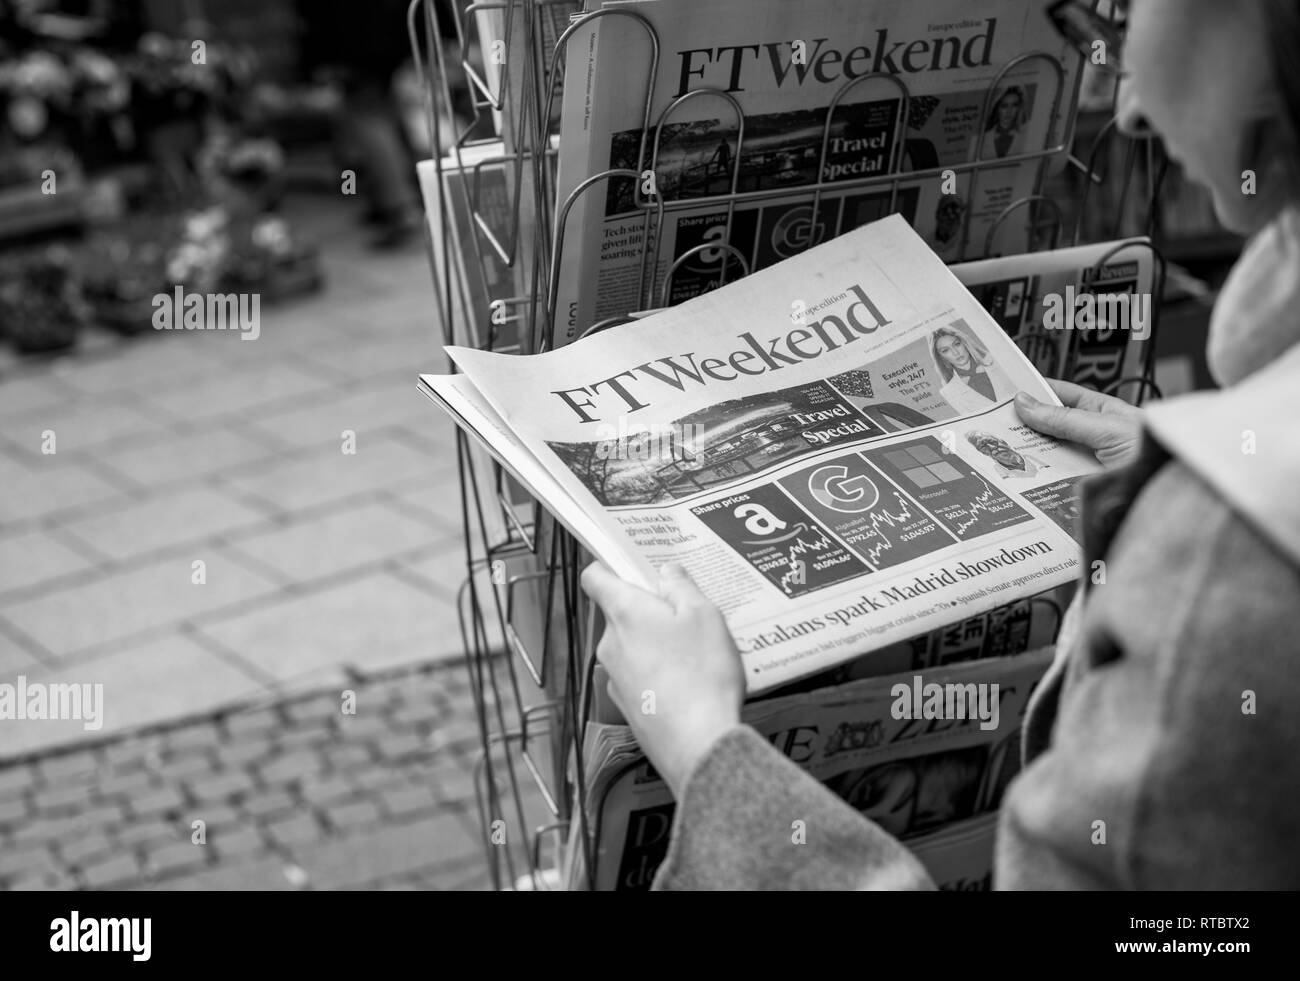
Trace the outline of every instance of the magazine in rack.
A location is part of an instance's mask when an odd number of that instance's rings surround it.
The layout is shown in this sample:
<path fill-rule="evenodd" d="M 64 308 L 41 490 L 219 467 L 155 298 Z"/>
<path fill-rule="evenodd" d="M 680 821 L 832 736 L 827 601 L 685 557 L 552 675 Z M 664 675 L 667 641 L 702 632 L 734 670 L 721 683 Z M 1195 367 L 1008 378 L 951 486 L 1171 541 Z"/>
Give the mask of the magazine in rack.
<path fill-rule="evenodd" d="M 1014 657 L 988 659 L 849 682 L 834 687 L 746 704 L 742 718 L 771 744 L 859 812 L 908 845 L 940 889 L 961 891 L 990 888 L 995 814 L 1006 786 L 1018 771 L 1020 727 L 1028 700 L 1052 658 L 1048 647 Z M 593 723 L 586 728 L 584 749 L 592 869 L 586 869 L 587 851 L 573 838 L 566 856 L 565 884 L 570 890 L 590 886 L 598 891 L 646 890 L 667 851 L 675 804 L 668 788 L 641 753 L 628 726 Z M 894 708 L 899 686 L 974 687 L 992 696 L 981 718 L 978 711 L 954 720 L 901 718 Z"/>
<path fill-rule="evenodd" d="M 556 281 L 554 346 L 569 342 L 594 324 L 649 306 L 669 306 L 889 213 L 902 213 L 947 262 L 1029 251 L 1034 245 L 1030 208 L 1010 208 L 1037 192 L 1046 160 L 1067 142 L 1077 90 L 1079 56 L 1062 45 L 1039 4 L 1022 0 L 965 0 L 920 5 L 909 0 L 821 0 L 800 4 L 730 0 L 641 0 L 588 5 L 606 13 L 587 19 L 566 45 L 557 210 L 563 222 Z M 661 227 L 649 203 L 662 203 L 666 213 Z M 610 170 L 622 175 L 590 182 Z"/>
<path fill-rule="evenodd" d="M 1163 261 L 1148 239 L 1137 238 L 952 265 L 952 271 L 1043 373 L 1102 391 L 1145 377 L 1157 315 L 1155 304 Z"/>

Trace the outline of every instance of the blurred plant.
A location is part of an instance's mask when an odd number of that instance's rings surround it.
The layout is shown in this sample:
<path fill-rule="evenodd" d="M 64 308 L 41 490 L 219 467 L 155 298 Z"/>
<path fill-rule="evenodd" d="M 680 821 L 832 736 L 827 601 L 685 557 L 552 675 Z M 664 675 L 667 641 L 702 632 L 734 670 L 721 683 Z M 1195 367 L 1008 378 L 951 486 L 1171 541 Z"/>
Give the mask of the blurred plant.
<path fill-rule="evenodd" d="M 8 337 L 19 351 L 27 353 L 47 352 L 65 349 L 73 345 L 85 320 L 86 307 L 75 263 L 69 250 L 61 246 L 51 246 L 44 249 L 0 258 L 0 334 Z"/>
<path fill-rule="evenodd" d="M 169 285 L 181 284 L 191 292 L 209 292 L 215 289 L 222 277 L 227 257 L 230 251 L 230 237 L 228 232 L 229 214 L 219 205 L 188 214 L 183 222 L 181 239 L 169 252 L 165 273 Z"/>

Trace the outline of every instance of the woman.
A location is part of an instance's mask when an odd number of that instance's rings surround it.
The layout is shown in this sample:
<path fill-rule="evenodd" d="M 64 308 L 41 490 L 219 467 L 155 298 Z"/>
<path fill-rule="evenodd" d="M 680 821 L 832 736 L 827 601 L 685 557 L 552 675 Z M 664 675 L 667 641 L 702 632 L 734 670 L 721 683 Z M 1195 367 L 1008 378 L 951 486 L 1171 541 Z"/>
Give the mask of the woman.
<path fill-rule="evenodd" d="M 1006 375 L 998 368 L 984 347 L 972 337 L 952 327 L 944 327 L 935 331 L 931 339 L 931 353 L 944 384 L 938 393 L 961 415 L 985 410 L 1014 396 L 1015 391 Z"/>
<path fill-rule="evenodd" d="M 1300 6 L 1293 0 L 1132 0 L 1123 63 L 1119 122 L 1130 133 L 1151 125 L 1193 177 L 1209 187 L 1224 225 L 1252 235 L 1212 317 L 1208 357 L 1223 390 L 1156 404 L 1141 412 L 1065 383 L 1058 387 L 1064 408 L 1017 398 L 1021 419 L 1036 429 L 1089 446 L 1110 468 L 1084 488 L 1085 579 L 1057 644 L 1057 657 L 1032 699 L 1023 737 L 1024 768 L 1003 797 L 993 885 L 998 888 L 1260 888 L 1300 886 L 1300 801 L 1300 652 L 1293 623 L 1300 598 L 1300 313 L 1300 222 L 1294 209 L 1300 182 Z M 656 877 L 656 888 L 924 888 L 932 885 L 921 865 L 890 835 L 833 796 L 738 721 L 744 685 L 740 663 L 721 616 L 681 572 L 667 569 L 656 597 L 592 566 L 583 581 L 612 624 L 600 648 L 616 702 L 635 706 L 643 690 L 656 691 L 657 715 L 628 714 L 629 723 L 678 800 L 670 850 Z M 806 821 L 807 845 L 790 847 L 793 819 Z M 1242 194 L 1243 170 L 1255 172 L 1259 194 Z M 1105 821 L 1105 844 L 1095 844 L 1097 821 Z"/>

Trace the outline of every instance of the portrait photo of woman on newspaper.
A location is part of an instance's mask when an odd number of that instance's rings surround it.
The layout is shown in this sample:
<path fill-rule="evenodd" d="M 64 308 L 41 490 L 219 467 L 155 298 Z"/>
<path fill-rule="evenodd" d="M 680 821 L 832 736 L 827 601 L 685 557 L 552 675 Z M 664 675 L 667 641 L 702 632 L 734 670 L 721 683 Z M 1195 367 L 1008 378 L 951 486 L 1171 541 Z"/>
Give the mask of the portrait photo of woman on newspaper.
<path fill-rule="evenodd" d="M 936 330 L 930 340 L 931 352 L 937 369 L 944 383 L 939 393 L 959 414 L 982 411 L 1013 397 L 1015 389 L 984 346 L 968 333 L 955 326 L 948 326 Z"/>
<path fill-rule="evenodd" d="M 992 106 L 982 134 L 971 141 L 978 147 L 974 159 L 981 160 L 993 158 L 999 159 L 1025 152 L 1024 139 L 1024 128 L 1027 122 L 1025 93 L 1020 86 L 1012 85 L 1001 93 Z"/>

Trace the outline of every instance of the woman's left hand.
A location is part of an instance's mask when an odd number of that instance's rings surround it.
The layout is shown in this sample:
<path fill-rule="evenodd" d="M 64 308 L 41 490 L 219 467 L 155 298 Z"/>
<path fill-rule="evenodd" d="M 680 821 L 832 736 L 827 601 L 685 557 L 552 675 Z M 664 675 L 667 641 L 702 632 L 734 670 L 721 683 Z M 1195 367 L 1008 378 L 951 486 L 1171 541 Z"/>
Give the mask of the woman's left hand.
<path fill-rule="evenodd" d="M 741 659 L 722 615 L 680 566 L 670 565 L 662 568 L 658 595 L 625 582 L 600 563 L 592 563 L 582 574 L 583 589 L 603 610 L 607 624 L 596 654 L 609 673 L 609 692 L 648 757 L 678 799 L 684 789 L 688 776 L 719 736 L 738 723 L 746 686 Z"/>

